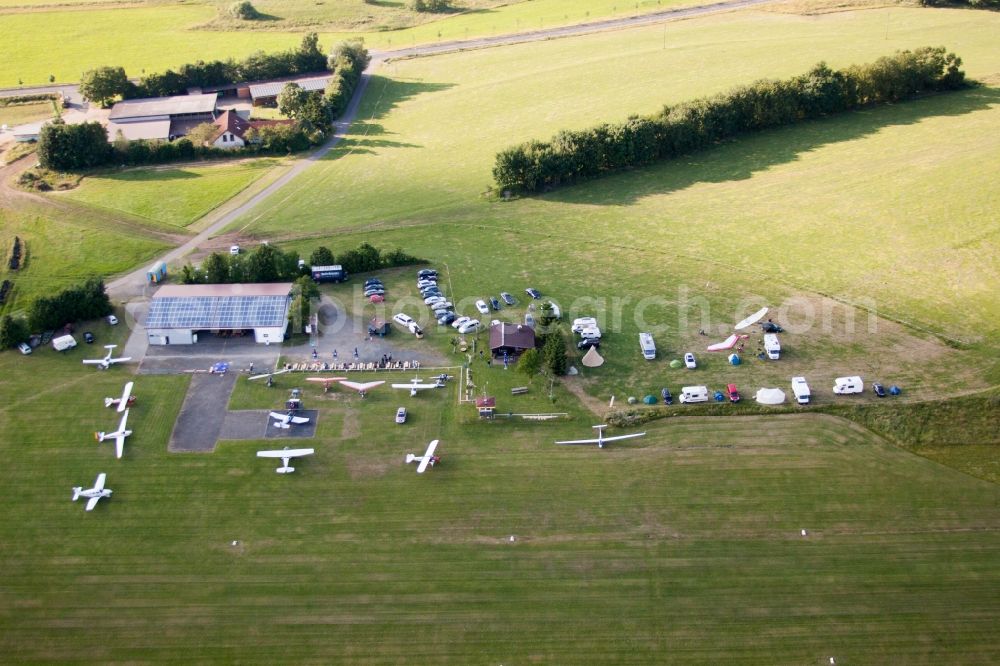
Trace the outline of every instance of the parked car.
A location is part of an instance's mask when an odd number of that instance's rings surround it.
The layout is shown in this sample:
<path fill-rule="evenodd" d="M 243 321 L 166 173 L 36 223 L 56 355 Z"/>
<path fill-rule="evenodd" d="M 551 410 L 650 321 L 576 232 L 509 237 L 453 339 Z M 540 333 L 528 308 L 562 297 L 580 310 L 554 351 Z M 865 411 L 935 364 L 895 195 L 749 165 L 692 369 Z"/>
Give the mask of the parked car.
<path fill-rule="evenodd" d="M 407 416 L 407 411 L 405 407 L 400 407 L 397 411 L 395 417 L 395 423 L 402 424 L 406 422 Z"/>
<path fill-rule="evenodd" d="M 696 363 L 695 356 L 689 352 L 684 355 L 684 361 L 685 365 L 688 369 L 692 369 L 696 368 Z"/>
<path fill-rule="evenodd" d="M 393 321 L 402 326 L 408 328 L 415 321 L 410 317 L 403 313 L 398 313 L 393 315 Z"/>
<path fill-rule="evenodd" d="M 93 343 L 95 339 L 92 333 L 88 331 L 84 332 L 83 336 L 84 340 L 87 344 L 91 344 Z"/>
<path fill-rule="evenodd" d="M 442 296 L 444 295 L 439 288 L 434 288 L 432 289 L 427 289 L 421 290 L 421 296 L 425 298 L 431 296 Z"/>
<path fill-rule="evenodd" d="M 500 310 L 501 306 L 497 298 L 493 297 L 489 297 L 489 303 L 492 309 L 496 311 Z"/>
<path fill-rule="evenodd" d="M 445 297 L 440 295 L 431 295 L 424 298 L 424 303 L 428 305 L 434 305 L 441 302 L 445 302 Z"/>
<path fill-rule="evenodd" d="M 600 339 L 596 338 L 585 338 L 577 343 L 577 348 L 580 350 L 585 350 L 591 347 L 600 347 Z"/>
<path fill-rule="evenodd" d="M 672 395 L 668 388 L 665 387 L 661 389 L 661 396 L 665 404 L 671 405 L 673 401 Z"/>
<path fill-rule="evenodd" d="M 433 269 L 422 269 L 417 272 L 418 279 L 427 277 L 431 276 L 436 277 L 437 275 L 437 271 Z"/>
<path fill-rule="evenodd" d="M 473 333 L 479 330 L 481 324 L 479 320 L 472 319 L 458 328 L 458 332 L 461 334 Z"/>
<path fill-rule="evenodd" d="M 533 299 L 540 299 L 541 295 L 539 291 L 530 287 L 525 289 L 525 292 Z"/>
<path fill-rule="evenodd" d="M 232 245 L 230 248 L 230 254 L 233 255 L 238 255 L 240 252 L 240 246 L 238 245 Z"/>
<path fill-rule="evenodd" d="M 729 383 L 726 388 L 731 403 L 735 403 L 740 401 L 741 397 L 739 393 L 735 384 Z"/>
<path fill-rule="evenodd" d="M 453 328 L 458 329 L 466 323 L 473 320 L 471 317 L 464 316 L 456 318 L 451 324 Z"/>
<path fill-rule="evenodd" d="M 373 285 L 381 285 L 383 284 L 381 280 L 377 278 L 370 278 L 365 281 L 364 286 L 367 287 Z"/>
<path fill-rule="evenodd" d="M 374 294 L 369 297 L 370 303 L 380 303 L 384 302 L 384 294 Z"/>
<path fill-rule="evenodd" d="M 437 286 L 437 279 L 422 279 L 417 281 L 418 288 L 429 286 Z"/>
<path fill-rule="evenodd" d="M 32 349 L 26 342 L 22 342 L 17 345 L 18 350 L 24 355 L 28 355 L 32 353 Z"/>
<path fill-rule="evenodd" d="M 510 293 L 506 292 L 501 292 L 500 296 L 506 305 L 511 306 L 516 305 L 516 300 Z"/>
<path fill-rule="evenodd" d="M 453 312 L 446 312 L 438 317 L 437 321 L 439 325 L 447 325 L 452 323 L 457 319 L 457 315 Z"/>
<path fill-rule="evenodd" d="M 878 397 L 886 397 L 886 391 L 883 385 L 877 381 L 872 384 L 873 393 Z"/>
<path fill-rule="evenodd" d="M 385 295 L 386 291 L 383 287 L 372 287 L 364 291 L 364 296 L 369 297 L 373 295 Z"/>
<path fill-rule="evenodd" d="M 118 318 L 114 315 L 112 314 L 107 317 L 107 321 L 109 325 L 117 325 L 118 323 Z"/>
<path fill-rule="evenodd" d="M 482 314 L 488 314 L 490 311 L 487 305 L 484 300 L 481 299 L 476 301 L 475 306 L 478 311 Z"/>

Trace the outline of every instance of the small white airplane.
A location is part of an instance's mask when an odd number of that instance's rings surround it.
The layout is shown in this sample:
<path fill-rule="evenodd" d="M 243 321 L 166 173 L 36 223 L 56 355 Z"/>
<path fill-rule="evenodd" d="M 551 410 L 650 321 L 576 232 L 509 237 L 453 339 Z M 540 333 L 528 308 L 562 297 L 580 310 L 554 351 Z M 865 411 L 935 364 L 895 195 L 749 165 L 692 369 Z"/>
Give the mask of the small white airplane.
<path fill-rule="evenodd" d="M 105 345 L 105 347 L 108 351 L 104 358 L 100 359 L 84 359 L 81 363 L 91 365 L 96 365 L 101 369 L 107 369 L 114 364 L 130 361 L 132 357 L 126 357 L 112 358 L 113 351 L 118 345 Z"/>
<path fill-rule="evenodd" d="M 322 382 L 324 386 L 324 392 L 328 392 L 330 388 L 333 383 L 341 382 L 348 379 L 346 377 L 308 377 L 305 381 L 316 382 Z"/>
<path fill-rule="evenodd" d="M 122 457 L 125 438 L 133 433 L 125 428 L 129 412 L 126 408 L 117 431 L 113 432 L 102 432 L 104 431 L 95 432 L 95 437 L 98 442 L 103 442 L 107 439 L 114 438 L 116 443 L 116 458 L 120 459 Z"/>
<path fill-rule="evenodd" d="M 297 425 L 308 423 L 310 419 L 306 417 L 301 417 L 295 416 L 290 412 L 284 414 L 277 412 L 270 412 L 270 417 L 275 419 L 274 426 L 281 429 L 289 429 L 293 423 Z"/>
<path fill-rule="evenodd" d="M 591 426 L 598 431 L 598 437 L 594 439 L 575 440 L 563 441 L 557 441 L 556 444 L 569 445 L 597 444 L 599 448 L 604 448 L 605 444 L 609 442 L 617 441 L 641 437 L 645 435 L 645 432 L 622 435 L 610 437 L 604 437 L 604 431 L 609 425 L 604 424 Z"/>
<path fill-rule="evenodd" d="M 93 488 L 87 489 L 80 487 L 73 487 L 73 502 L 77 501 L 80 497 L 84 497 L 88 499 L 85 509 L 87 512 L 92 511 L 100 499 L 106 497 L 110 497 L 113 491 L 105 488 L 106 474 L 102 472 L 97 477 Z"/>
<path fill-rule="evenodd" d="M 259 379 L 268 378 L 289 372 L 288 368 L 271 373 L 264 373 L 248 377 L 248 380 L 251 381 Z"/>
<path fill-rule="evenodd" d="M 424 381 L 419 378 L 413 378 L 409 384 L 391 384 L 392 388 L 397 389 L 408 389 L 410 392 L 410 396 L 416 396 L 419 391 L 429 389 L 442 388 L 445 386 L 444 381 L 439 379 L 434 383 L 421 383 Z"/>
<path fill-rule="evenodd" d="M 362 383 L 350 381 L 342 380 L 339 383 L 344 386 L 359 392 L 360 396 L 364 398 L 369 390 L 385 383 L 385 381 L 378 381 Z"/>
<path fill-rule="evenodd" d="M 419 462 L 417 473 L 421 475 L 429 466 L 433 467 L 436 463 L 440 461 L 440 457 L 433 455 L 438 444 L 439 440 L 432 440 L 429 444 L 423 456 L 417 456 L 413 454 L 407 454 L 405 460 L 407 464 L 414 462 Z"/>
<path fill-rule="evenodd" d="M 294 472 L 295 468 L 288 465 L 289 461 L 293 458 L 311 455 L 314 453 L 314 449 L 310 448 L 304 449 L 290 449 L 286 446 L 284 449 L 278 450 L 257 451 L 257 457 L 266 458 L 280 458 L 282 461 L 282 466 L 275 469 L 278 474 L 285 474 Z"/>
<path fill-rule="evenodd" d="M 121 413 L 135 402 L 136 397 L 131 394 L 134 383 L 130 381 L 125 386 L 122 394 L 120 398 L 106 397 L 104 400 L 105 406 L 109 408 L 113 406 L 117 406 L 117 412 Z"/>

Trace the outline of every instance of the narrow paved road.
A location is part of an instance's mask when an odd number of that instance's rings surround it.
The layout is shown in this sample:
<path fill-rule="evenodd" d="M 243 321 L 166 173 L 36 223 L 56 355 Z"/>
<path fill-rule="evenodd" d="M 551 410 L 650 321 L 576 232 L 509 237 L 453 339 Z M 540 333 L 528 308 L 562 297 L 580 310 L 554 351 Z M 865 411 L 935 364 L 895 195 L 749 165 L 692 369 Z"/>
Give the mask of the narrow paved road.
<path fill-rule="evenodd" d="M 745 8 L 768 3 L 775 0 L 729 0 L 724 2 L 668 10 L 642 15 L 500 36 L 433 44 L 398 50 L 372 53 L 372 58 L 359 83 L 350 104 L 340 120 L 335 125 L 335 131 L 329 140 L 307 157 L 300 160 L 287 172 L 241 205 L 229 211 L 198 234 L 159 258 L 168 263 L 178 260 L 197 249 L 206 241 L 272 196 L 300 174 L 322 158 L 341 141 L 354 120 L 371 76 L 382 64 L 391 59 L 406 58 L 583 35 L 604 31 L 629 28 L 700 15 Z M 115 297 L 125 297 L 137 292 L 141 293 L 146 279 L 146 265 L 106 283 L 109 291 Z"/>

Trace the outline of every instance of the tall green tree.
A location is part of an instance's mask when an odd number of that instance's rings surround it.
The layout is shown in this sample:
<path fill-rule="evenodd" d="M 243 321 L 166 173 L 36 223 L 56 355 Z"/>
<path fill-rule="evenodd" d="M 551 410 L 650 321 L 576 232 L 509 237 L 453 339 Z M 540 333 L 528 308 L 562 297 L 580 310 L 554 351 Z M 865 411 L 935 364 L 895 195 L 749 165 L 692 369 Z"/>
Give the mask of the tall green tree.
<path fill-rule="evenodd" d="M 0 349 L 7 349 L 15 347 L 18 344 L 27 340 L 29 332 L 26 321 L 19 317 L 16 318 L 10 315 L 4 315 L 0 322 Z"/>
<path fill-rule="evenodd" d="M 311 94 L 305 90 L 298 84 L 294 82 L 290 82 L 283 87 L 277 97 L 277 103 L 279 111 L 284 115 L 290 118 L 296 119 L 300 118 Z"/>
<path fill-rule="evenodd" d="M 132 85 L 128 79 L 123 67 L 115 67 L 105 66 L 84 72 L 80 80 L 79 89 L 82 95 L 87 99 L 99 105 L 103 108 L 107 108 L 117 97 L 126 97 Z"/>
<path fill-rule="evenodd" d="M 561 376 L 566 374 L 568 367 L 568 363 L 565 338 L 561 328 L 558 327 L 546 336 L 542 354 L 545 367 L 552 375 Z"/>
<path fill-rule="evenodd" d="M 529 381 L 541 371 L 542 359 L 537 348 L 532 348 L 523 351 L 518 359 L 516 367 L 517 370 L 528 377 Z"/>
<path fill-rule="evenodd" d="M 206 282 L 213 284 L 221 284 L 230 282 L 231 279 L 229 255 L 224 255 L 218 252 L 212 252 L 205 260 L 202 265 L 202 270 L 205 275 Z"/>
<path fill-rule="evenodd" d="M 335 258 L 332 252 L 325 246 L 319 246 L 311 254 L 309 262 L 311 266 L 327 266 L 335 264 Z"/>

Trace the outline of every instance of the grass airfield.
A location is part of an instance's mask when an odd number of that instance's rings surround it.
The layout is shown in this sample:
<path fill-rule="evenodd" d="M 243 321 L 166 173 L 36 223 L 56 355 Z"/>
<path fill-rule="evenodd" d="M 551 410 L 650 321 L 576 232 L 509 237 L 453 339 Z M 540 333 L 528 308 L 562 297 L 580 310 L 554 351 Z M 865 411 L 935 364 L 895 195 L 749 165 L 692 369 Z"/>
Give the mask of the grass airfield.
<path fill-rule="evenodd" d="M 7 490 L 14 503 L 0 523 L 0 563 L 10 575 L 0 590 L 0 650 L 15 661 L 299 661 L 389 663 L 641 663 L 684 662 L 819 663 L 834 655 L 840 663 L 987 663 L 997 658 L 998 488 L 892 447 L 846 422 L 826 417 L 675 419 L 651 426 L 647 438 L 605 449 L 554 446 L 554 439 L 584 437 L 592 420 L 559 388 L 552 407 L 536 379 L 527 407 L 570 412 L 566 421 L 529 424 L 479 423 L 468 406 L 455 403 L 455 386 L 414 397 L 381 386 L 365 398 L 305 385 L 305 407 L 320 409 L 319 429 L 315 456 L 297 461 L 291 477 L 273 473 L 274 461 L 256 459 L 252 452 L 275 442 L 223 442 L 212 455 L 171 455 L 165 445 L 186 385 L 185 377 L 139 376 L 124 460 L 91 439 L 90 431 L 117 421 L 99 398 L 117 393 L 128 375 L 119 368 L 103 373 L 79 366 L 80 349 L 65 357 L 49 351 L 0 358 L 3 373 L 20 378 L 0 388 L 7 425 L 0 436 Z M 277 408 L 302 375 L 282 375 L 272 389 L 240 379 L 230 408 Z M 87 483 L 102 470 L 115 494 L 89 515 L 69 501 L 70 486 Z M 402 459 L 440 437 L 442 463 L 421 477 Z M 510 374 L 475 363 L 478 381 L 489 381 L 504 408 Z M 412 420 L 400 427 L 390 422 L 397 405 L 408 405 Z"/>

